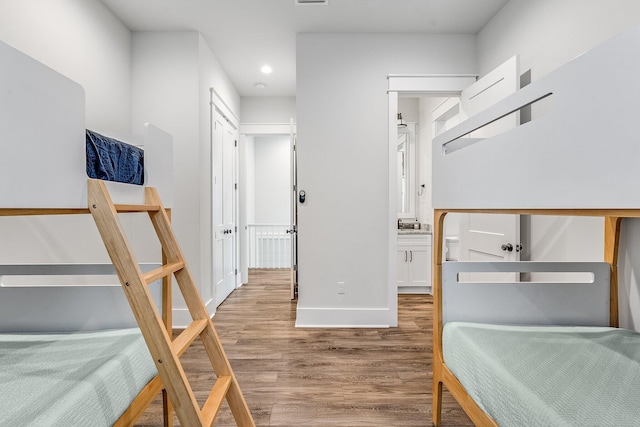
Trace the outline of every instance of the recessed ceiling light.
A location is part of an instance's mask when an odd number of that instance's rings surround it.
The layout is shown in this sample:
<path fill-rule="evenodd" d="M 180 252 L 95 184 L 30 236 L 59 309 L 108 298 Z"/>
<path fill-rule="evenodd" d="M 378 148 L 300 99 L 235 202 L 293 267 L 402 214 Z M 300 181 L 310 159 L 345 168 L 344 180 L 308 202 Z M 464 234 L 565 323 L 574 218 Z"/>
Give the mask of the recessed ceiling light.
<path fill-rule="evenodd" d="M 266 88 L 266 84 L 261 82 L 254 84 L 254 86 L 258 89 L 262 89 Z"/>
<path fill-rule="evenodd" d="M 272 69 L 269 65 L 265 65 L 261 67 L 261 72 L 265 74 L 269 74 L 272 73 L 273 70 Z"/>

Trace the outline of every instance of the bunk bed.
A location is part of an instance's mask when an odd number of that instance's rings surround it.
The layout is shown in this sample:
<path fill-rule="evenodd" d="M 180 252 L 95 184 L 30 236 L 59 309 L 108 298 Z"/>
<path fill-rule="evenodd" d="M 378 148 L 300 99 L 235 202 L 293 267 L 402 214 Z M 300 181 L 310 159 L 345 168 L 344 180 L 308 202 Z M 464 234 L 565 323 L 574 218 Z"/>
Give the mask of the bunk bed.
<path fill-rule="evenodd" d="M 106 136 L 86 130 L 83 87 L 0 41 L 0 141 L 0 217 L 91 214 L 112 263 L 108 264 L 0 264 L 0 296 L 3 308 L 0 318 L 0 397 L 0 425 L 132 425 L 162 389 L 165 425 L 173 424 L 173 409 L 182 425 L 211 425 L 225 397 L 239 426 L 255 425 L 206 309 L 197 290 L 170 225 L 172 198 L 172 136 L 151 125 L 145 125 L 143 136 Z M 162 264 L 139 265 L 118 216 L 122 213 L 147 213 L 160 242 Z M 179 359 L 196 338 L 201 338 L 217 379 L 203 408 L 199 407 Z M 84 279 L 93 275 L 117 275 L 118 286 L 96 285 L 51 286 L 45 284 L 6 286 L 6 279 L 13 275 L 47 277 L 79 275 Z M 176 280 L 194 321 L 177 337 L 173 338 L 171 317 L 172 277 Z M 48 318 L 52 306 L 60 313 L 81 312 L 61 319 Z M 117 153 L 117 158 L 104 156 L 105 152 Z M 128 315 L 123 315 L 122 306 L 128 306 Z M 136 162 L 122 161 L 134 157 Z"/>
<path fill-rule="evenodd" d="M 640 47 L 640 26 L 624 32 L 433 139 L 434 256 L 433 261 L 434 306 L 433 423 L 441 426 L 442 386 L 446 387 L 477 426 L 540 426 L 563 425 L 624 426 L 639 425 L 640 333 L 618 328 L 618 252 L 621 222 L 625 218 L 640 218 L 640 194 L 637 183 L 637 163 L 640 156 L 636 125 L 639 110 L 636 97 L 640 90 L 637 74 L 640 62 L 635 54 Z M 453 212 L 467 214 L 506 214 L 603 217 L 604 262 L 499 262 L 443 261 L 444 219 Z M 544 99 L 546 115 L 488 138 L 477 137 L 478 129 Z M 590 279 L 551 283 L 524 281 L 481 283 L 476 273 L 583 273 Z M 516 165 L 506 180 L 504 164 Z"/>

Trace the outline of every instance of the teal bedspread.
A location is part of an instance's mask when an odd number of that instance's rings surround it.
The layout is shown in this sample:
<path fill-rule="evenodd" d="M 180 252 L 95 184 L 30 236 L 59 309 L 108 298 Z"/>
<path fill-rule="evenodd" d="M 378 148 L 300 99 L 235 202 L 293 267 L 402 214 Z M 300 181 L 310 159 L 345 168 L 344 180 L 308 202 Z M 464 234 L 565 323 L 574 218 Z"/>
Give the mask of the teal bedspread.
<path fill-rule="evenodd" d="M 155 376 L 157 371 L 138 328 L 132 329 L 63 335 L 0 335 L 0 426 L 110 426 L 116 421 L 143 387 Z"/>
<path fill-rule="evenodd" d="M 617 426 L 640 426 L 640 334 L 622 329 L 586 327 L 532 327 L 506 326 L 453 322 L 445 325 L 443 336 L 444 362 L 478 405 L 502 427 L 515 426 Z"/>

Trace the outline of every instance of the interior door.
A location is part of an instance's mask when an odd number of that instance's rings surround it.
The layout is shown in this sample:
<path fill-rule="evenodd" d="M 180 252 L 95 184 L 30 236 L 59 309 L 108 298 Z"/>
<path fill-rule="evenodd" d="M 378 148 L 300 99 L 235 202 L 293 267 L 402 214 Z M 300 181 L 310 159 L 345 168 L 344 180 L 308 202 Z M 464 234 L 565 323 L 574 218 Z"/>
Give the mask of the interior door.
<path fill-rule="evenodd" d="M 291 174 L 290 179 L 292 191 L 290 223 L 290 228 L 286 232 L 290 234 L 291 244 L 291 266 L 290 275 L 291 297 L 292 300 L 296 298 L 298 293 L 298 277 L 297 254 L 297 153 L 296 140 L 297 136 L 293 119 L 291 119 L 290 128 L 290 170 Z"/>
<path fill-rule="evenodd" d="M 520 215 L 464 214 L 460 217 L 460 261 L 514 261 L 519 260 L 520 242 Z M 465 116 L 469 117 L 487 108 L 519 89 L 519 65 L 518 56 L 514 56 L 469 87 L 462 91 L 461 98 L 461 109 Z M 490 124 L 474 132 L 471 136 L 475 138 L 487 138 L 519 125 L 519 112 L 511 115 Z M 497 273 L 492 277 L 485 275 L 478 277 L 467 277 L 468 280 L 487 281 L 517 281 L 517 273 Z M 495 182 L 497 192 L 501 183 Z"/>
<path fill-rule="evenodd" d="M 449 214 L 446 229 L 447 236 L 460 235 L 460 261 L 512 261 L 519 260 L 520 248 L 520 217 L 515 215 L 463 214 Z M 438 135 L 463 120 L 483 110 L 516 91 L 519 87 L 519 64 L 518 57 L 514 56 L 479 80 L 462 91 L 459 100 L 450 97 L 434 110 L 434 134 Z M 519 114 L 515 113 L 488 125 L 470 134 L 471 138 L 486 138 L 519 125 Z M 467 281 L 517 281 L 517 273 L 498 273 L 493 276 L 484 274 L 480 277 L 466 273 L 460 280 Z M 500 183 L 496 181 L 495 188 L 499 191 Z M 456 224 L 454 231 L 448 224 Z"/>
<path fill-rule="evenodd" d="M 236 287 L 236 270 L 235 265 L 236 261 L 235 238 L 236 231 L 235 220 L 235 203 L 234 198 L 235 190 L 235 149 L 237 142 L 237 131 L 224 117 L 220 112 L 214 109 L 213 114 L 213 154 L 214 158 L 213 185 L 214 192 L 213 196 L 214 244 L 214 268 L 215 300 L 216 306 L 220 305 Z"/>

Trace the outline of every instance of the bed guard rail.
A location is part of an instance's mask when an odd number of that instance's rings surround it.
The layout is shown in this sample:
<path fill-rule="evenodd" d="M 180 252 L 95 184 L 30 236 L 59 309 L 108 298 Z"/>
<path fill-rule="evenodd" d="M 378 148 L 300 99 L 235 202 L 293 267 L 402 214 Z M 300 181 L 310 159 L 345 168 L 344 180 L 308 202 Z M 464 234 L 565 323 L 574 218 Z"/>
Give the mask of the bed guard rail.
<path fill-rule="evenodd" d="M 605 262 L 522 262 L 442 262 L 442 283 L 443 323 L 454 321 L 507 324 L 609 326 L 609 307 L 610 265 Z M 550 273 L 553 281 L 526 281 L 495 282 L 495 275 L 510 273 L 518 280 L 523 272 L 535 279 Z M 494 282 L 480 282 L 482 275 L 488 273 Z M 565 282 L 557 280 L 560 274 L 576 280 Z"/>
<path fill-rule="evenodd" d="M 107 283 L 91 284 L 87 276 L 112 276 L 116 273 L 113 264 L 78 264 L 20 264 L 0 265 L 0 332 L 36 332 L 41 333 L 56 332 L 60 333 L 138 327 L 118 279 L 109 277 Z M 150 285 L 149 290 L 153 295 L 157 308 L 161 308 L 161 286 Z M 8 276 L 30 276 L 26 282 L 5 283 Z M 150 271 L 162 265 L 158 263 L 141 263 L 140 267 L 143 272 Z M 65 284 L 55 284 L 57 276 L 63 276 Z M 77 284 L 78 280 L 87 280 L 87 285 Z"/>

